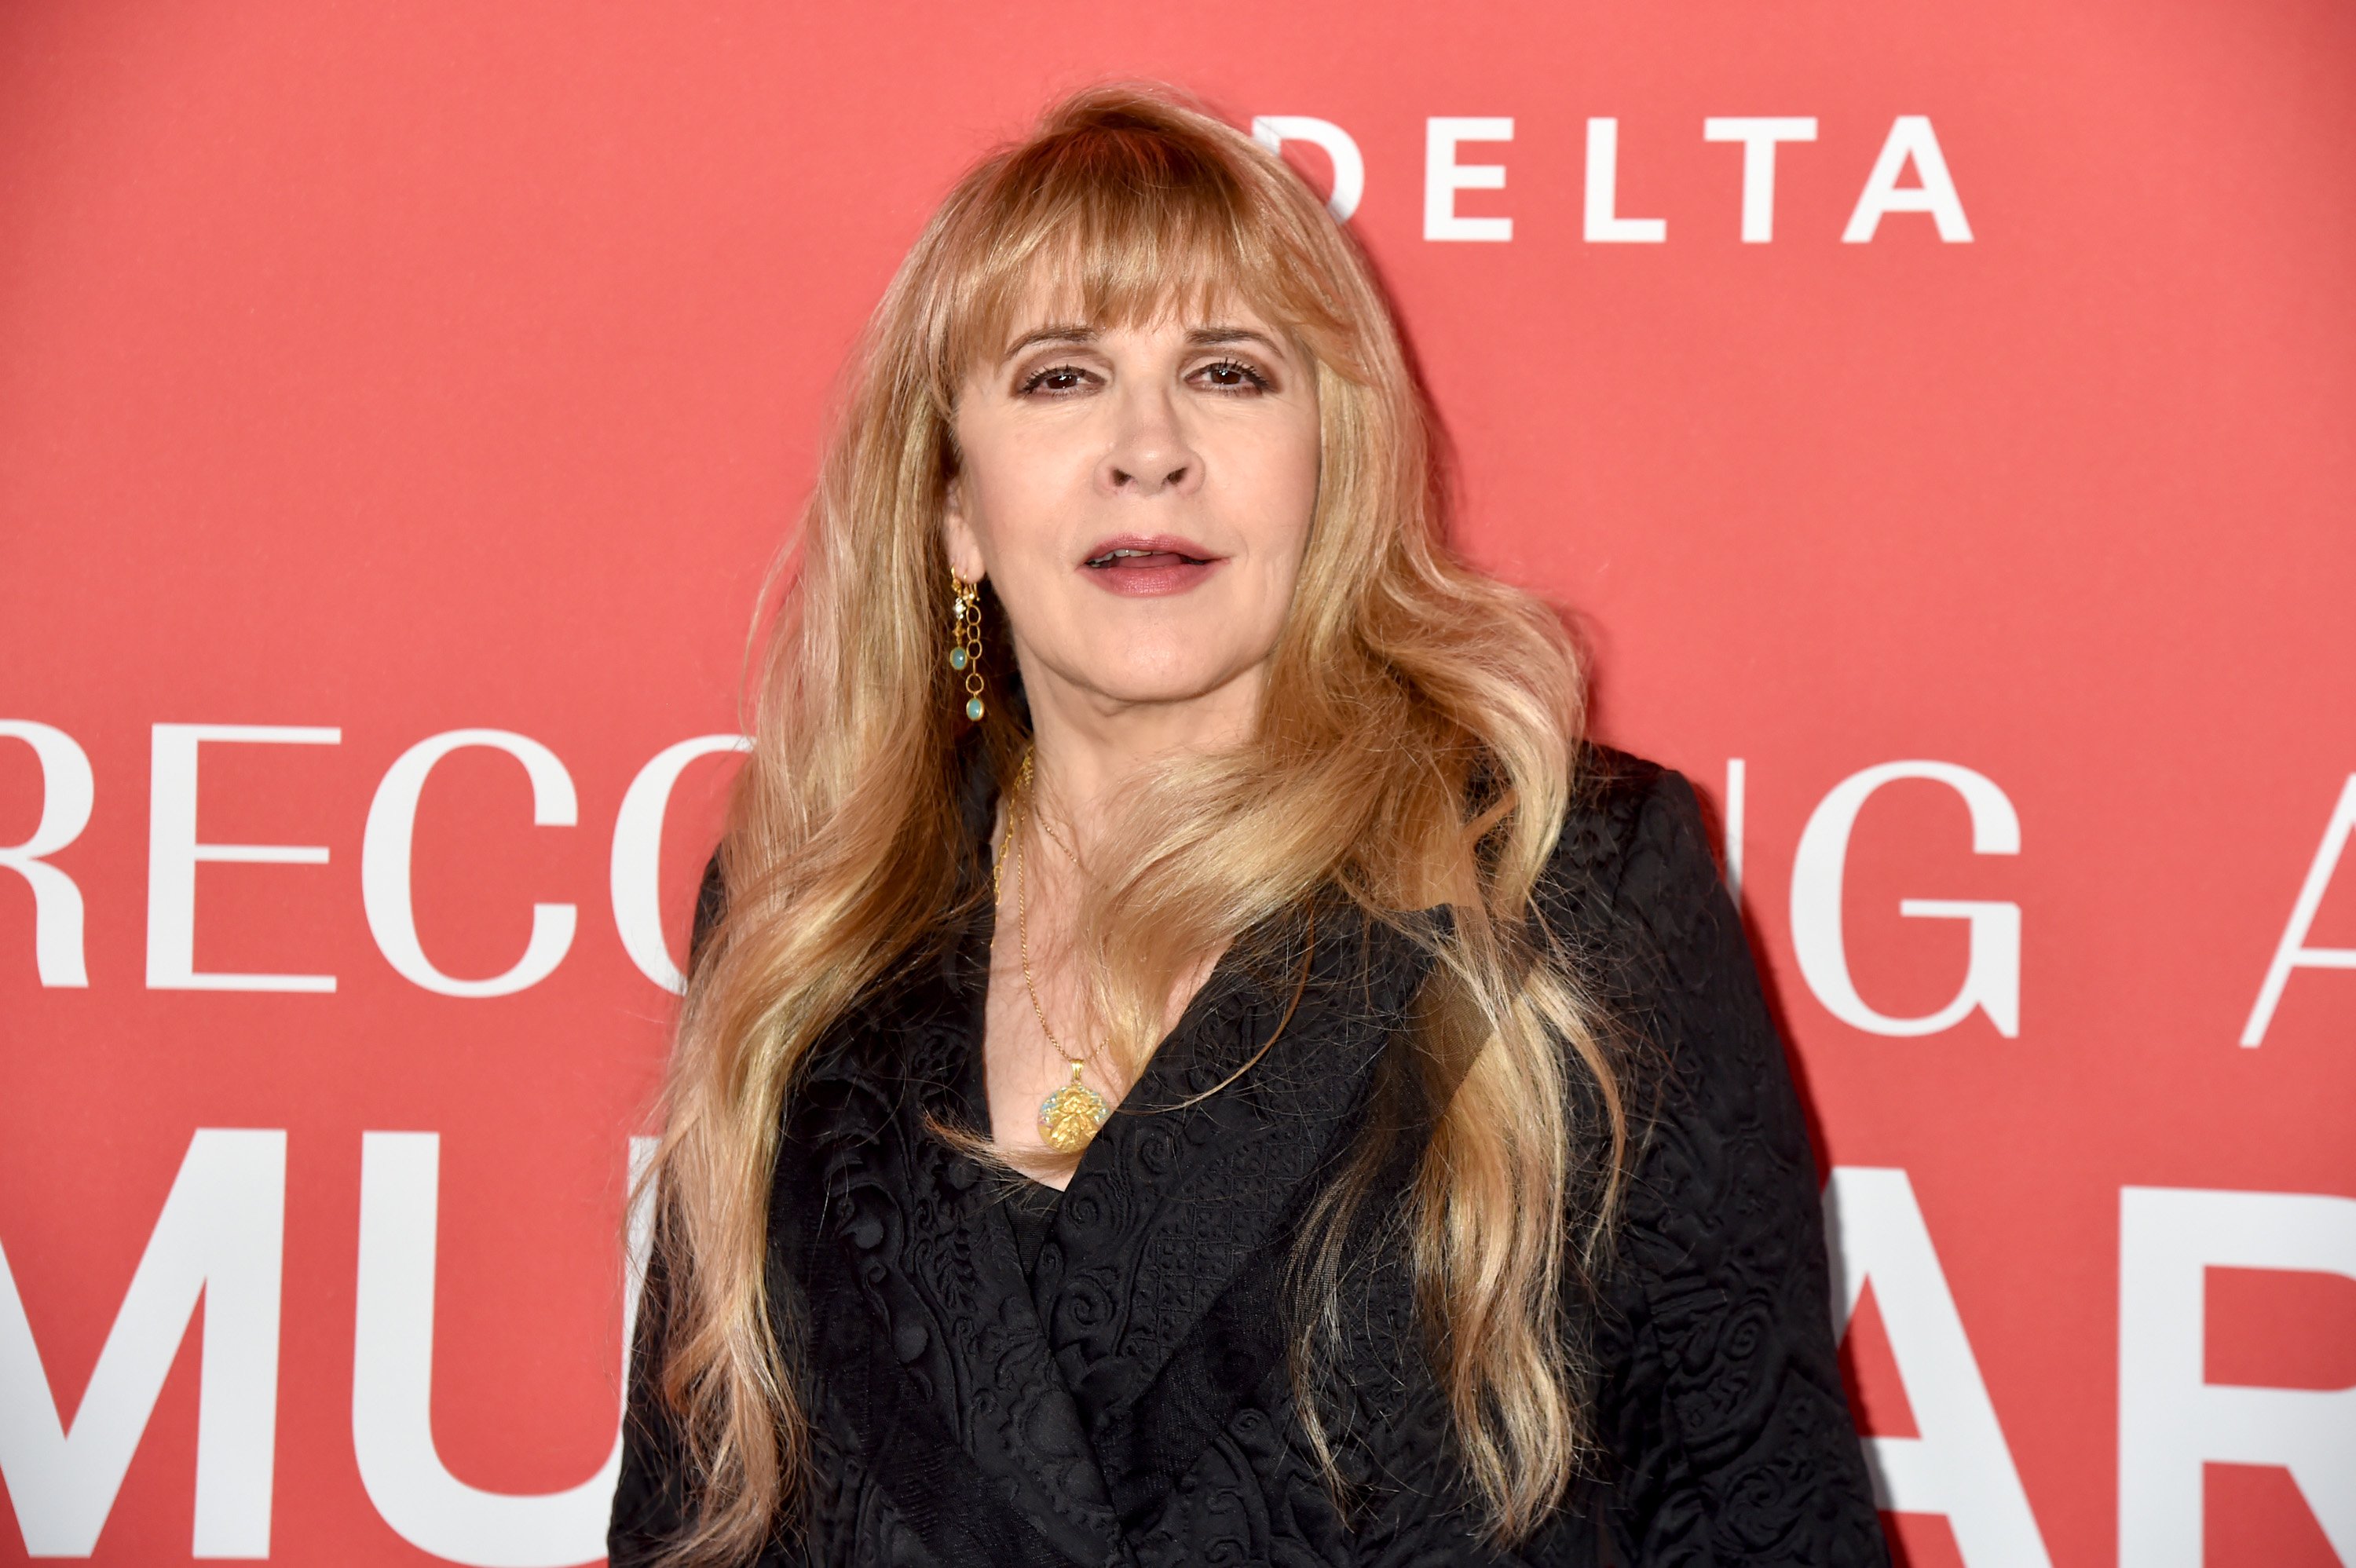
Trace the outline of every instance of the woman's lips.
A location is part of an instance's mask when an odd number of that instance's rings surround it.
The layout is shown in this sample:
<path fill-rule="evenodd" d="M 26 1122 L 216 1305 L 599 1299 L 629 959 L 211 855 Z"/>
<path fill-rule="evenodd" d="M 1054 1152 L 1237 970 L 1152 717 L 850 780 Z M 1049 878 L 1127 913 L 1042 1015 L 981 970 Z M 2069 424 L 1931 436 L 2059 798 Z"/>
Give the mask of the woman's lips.
<path fill-rule="evenodd" d="M 1079 568 L 1090 581 L 1106 591 L 1128 596 L 1158 596 L 1185 592 L 1203 581 L 1225 562 L 1191 540 L 1165 537 L 1117 539 L 1100 542 Z"/>

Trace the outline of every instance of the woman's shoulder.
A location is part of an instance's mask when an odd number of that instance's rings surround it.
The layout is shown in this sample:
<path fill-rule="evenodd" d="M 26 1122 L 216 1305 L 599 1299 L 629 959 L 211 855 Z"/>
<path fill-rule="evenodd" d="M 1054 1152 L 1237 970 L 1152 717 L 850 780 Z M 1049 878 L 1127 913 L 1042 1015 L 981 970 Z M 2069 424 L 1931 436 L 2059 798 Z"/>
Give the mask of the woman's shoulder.
<path fill-rule="evenodd" d="M 1540 894 L 1542 909 L 1560 936 L 1590 942 L 1601 935 L 1630 935 L 1633 927 L 1665 937 L 1697 914 L 1719 884 L 1719 870 L 1697 793 L 1685 776 L 1655 762 L 1593 741 L 1582 741 L 1575 757 L 1572 791 Z"/>
<path fill-rule="evenodd" d="M 1595 1415 L 1599 1435 L 1618 1458 L 1616 1486 L 1641 1528 L 1629 1557 L 1648 1562 L 1690 1552 L 1713 1561 L 1884 1564 L 1869 1480 L 1847 1405 L 1825 1303 L 1829 1299 L 1816 1164 L 1806 1120 L 1740 917 L 1720 875 L 1697 792 L 1673 770 L 1599 745 L 1583 749 L 1544 909 L 1558 935 L 1566 936 L 1615 1036 L 1636 1144 L 1590 1349 L 1603 1371 Z"/>

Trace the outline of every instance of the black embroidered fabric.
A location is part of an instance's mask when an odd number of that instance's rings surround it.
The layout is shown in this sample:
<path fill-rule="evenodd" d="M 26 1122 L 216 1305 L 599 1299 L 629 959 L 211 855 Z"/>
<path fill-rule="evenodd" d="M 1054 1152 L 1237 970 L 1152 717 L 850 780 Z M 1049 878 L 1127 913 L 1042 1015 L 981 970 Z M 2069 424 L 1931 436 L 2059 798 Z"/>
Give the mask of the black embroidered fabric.
<path fill-rule="evenodd" d="M 1026 1280 L 1033 1278 L 1038 1258 L 1051 1232 L 1062 1193 L 1041 1182 L 1023 1179 L 1012 1185 L 1006 1198 L 1008 1217 L 1014 1232 L 1019 1261 Z"/>
<path fill-rule="evenodd" d="M 993 796 L 978 763 L 967 770 L 971 891 L 938 949 L 879 987 L 824 1038 L 792 1095 L 772 1189 L 770 1286 L 816 1454 L 812 1479 L 758 1564 L 1589 1565 L 1885 1564 L 1887 1554 L 1834 1355 L 1815 1165 L 1784 1056 L 1687 782 L 1635 758 L 1589 747 L 1541 907 L 1620 1028 L 1643 1140 L 1609 1269 L 1570 1324 L 1596 1370 L 1590 1415 L 1603 1454 L 1546 1526 L 1508 1550 L 1485 1540 L 1422 1339 L 1406 1259 L 1394 1232 L 1370 1224 L 1350 1244 L 1339 1351 L 1307 1383 L 1337 1441 L 1338 1495 L 1311 1454 L 1293 1386 L 1285 1268 L 1309 1205 L 1361 1138 L 1389 1137 L 1371 1215 L 1402 1212 L 1416 1144 L 1377 1108 L 1430 956 L 1413 932 L 1445 910 L 1379 923 L 1333 900 L 1306 928 L 1262 932 L 1218 965 L 1057 1198 L 1015 1193 L 926 1129 L 928 1116 L 988 1125 L 977 1065 L 991 926 L 983 863 Z M 648 1367 L 666 1302 L 660 1273 L 648 1278 L 609 1544 L 616 1568 L 652 1562 L 691 1519 L 695 1485 Z M 1296 997 L 1277 1046 L 1226 1089 L 1189 1104 L 1250 1059 Z M 699 904 L 699 936 L 720 913 L 715 893 Z"/>

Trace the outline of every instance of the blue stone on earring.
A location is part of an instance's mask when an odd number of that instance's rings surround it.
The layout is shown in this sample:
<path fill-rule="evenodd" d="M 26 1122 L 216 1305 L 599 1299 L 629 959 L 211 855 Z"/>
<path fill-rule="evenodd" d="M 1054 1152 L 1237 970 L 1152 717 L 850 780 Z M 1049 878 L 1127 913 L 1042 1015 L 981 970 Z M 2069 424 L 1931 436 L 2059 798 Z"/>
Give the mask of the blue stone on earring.
<path fill-rule="evenodd" d="M 978 696 L 969 698 L 965 707 L 966 717 L 970 720 L 979 722 L 982 718 L 984 709 L 981 699 Z"/>
<path fill-rule="evenodd" d="M 960 671 L 967 667 L 969 661 L 969 656 L 966 649 L 962 645 L 952 647 L 948 655 L 948 663 L 952 669 Z"/>

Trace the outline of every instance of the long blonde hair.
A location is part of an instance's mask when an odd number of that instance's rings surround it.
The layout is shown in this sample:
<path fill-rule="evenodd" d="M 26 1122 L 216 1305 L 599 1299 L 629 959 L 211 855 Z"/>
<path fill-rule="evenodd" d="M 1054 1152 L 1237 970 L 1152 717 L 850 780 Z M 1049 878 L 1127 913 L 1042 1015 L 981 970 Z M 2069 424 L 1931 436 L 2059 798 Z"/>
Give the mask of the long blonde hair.
<path fill-rule="evenodd" d="M 1445 901 L 1457 917 L 1444 931 L 1413 926 L 1435 960 L 1414 1020 L 1427 1076 L 1443 1086 L 1415 1181 L 1408 1244 L 1433 1371 L 1449 1398 L 1468 1480 L 1499 1540 L 1518 1539 L 1544 1517 L 1585 1455 L 1587 1377 L 1562 1309 L 1604 1240 L 1626 1153 L 1618 1080 L 1598 1021 L 1532 898 L 1569 801 L 1581 700 L 1576 660 L 1558 619 L 1539 603 L 1467 567 L 1447 549 L 1430 427 L 1393 322 L 1365 261 L 1298 176 L 1241 133 L 1156 91 L 1103 87 L 1057 106 L 1029 138 L 978 165 L 932 217 L 873 314 L 799 534 L 760 671 L 754 745 L 735 789 L 721 849 L 727 909 L 693 967 L 668 1081 L 656 1185 L 657 1388 L 680 1431 L 695 1479 L 696 1523 L 669 1558 L 682 1564 L 744 1557 L 791 1516 L 810 1460 L 800 1376 L 774 1329 L 764 1270 L 776 1134 L 809 1048 L 858 997 L 932 941 L 958 898 L 963 835 L 953 795 L 964 697 L 944 658 L 948 575 L 940 520 L 959 465 L 951 421 L 969 368 L 997 357 L 1039 288 L 1101 326 L 1239 298 L 1290 332 L 1316 368 L 1323 445 L 1316 511 L 1295 597 L 1273 656 L 1257 735 L 1238 751 L 1168 764 L 1133 794 L 1076 923 L 1092 935 L 1076 957 L 1108 1058 L 1133 1073 L 1154 1048 L 1180 976 L 1263 920 L 1334 887 L 1376 921 Z M 1340 1241 L 1371 1180 L 1367 1160 L 1327 1191 L 1296 1255 L 1296 1387 L 1339 1334 Z M 980 740 L 1002 784 L 1026 741 L 1010 703 L 991 703 Z M 1312 1396 L 1301 1413 L 1330 1478 L 1333 1443 Z M 1001 635 L 991 660 L 1001 683 L 1011 668 Z"/>

